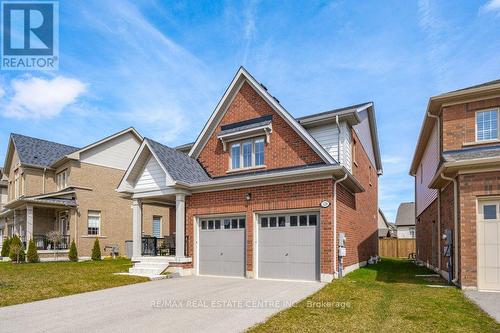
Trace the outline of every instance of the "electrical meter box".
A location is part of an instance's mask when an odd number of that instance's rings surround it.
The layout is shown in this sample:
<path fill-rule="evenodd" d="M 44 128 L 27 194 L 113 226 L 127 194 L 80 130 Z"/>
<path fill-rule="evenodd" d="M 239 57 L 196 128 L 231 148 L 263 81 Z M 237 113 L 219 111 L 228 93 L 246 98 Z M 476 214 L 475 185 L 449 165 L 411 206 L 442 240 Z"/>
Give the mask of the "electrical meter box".
<path fill-rule="evenodd" d="M 345 257 L 346 255 L 346 248 L 344 247 L 340 247 L 338 252 L 338 256 L 341 257 Z"/>
<path fill-rule="evenodd" d="M 453 237 L 452 230 L 450 229 L 446 229 L 443 236 L 443 239 L 445 243 L 445 245 L 443 249 L 443 255 L 447 257 L 453 256 L 452 255 Z"/>
<path fill-rule="evenodd" d="M 346 255 L 346 238 L 345 233 L 339 233 L 338 242 L 338 256 L 341 257 L 345 257 Z"/>

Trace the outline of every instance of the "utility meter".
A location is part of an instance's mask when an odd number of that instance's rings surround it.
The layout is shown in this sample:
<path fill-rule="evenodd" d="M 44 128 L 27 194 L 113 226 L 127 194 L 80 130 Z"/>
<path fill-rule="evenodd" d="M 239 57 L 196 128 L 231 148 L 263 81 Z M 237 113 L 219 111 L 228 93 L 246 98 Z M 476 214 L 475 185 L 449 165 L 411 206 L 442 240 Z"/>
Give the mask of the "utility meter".
<path fill-rule="evenodd" d="M 345 257 L 346 255 L 346 238 L 345 233 L 339 233 L 338 242 L 338 256 L 341 257 Z"/>

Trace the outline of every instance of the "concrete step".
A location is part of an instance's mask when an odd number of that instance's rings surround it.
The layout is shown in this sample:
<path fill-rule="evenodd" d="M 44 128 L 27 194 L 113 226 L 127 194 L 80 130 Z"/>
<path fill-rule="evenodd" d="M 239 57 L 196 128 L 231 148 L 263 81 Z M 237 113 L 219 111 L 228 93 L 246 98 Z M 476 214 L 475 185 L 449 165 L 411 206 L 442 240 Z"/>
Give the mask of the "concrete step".
<path fill-rule="evenodd" d="M 133 267 L 129 269 L 129 273 L 131 274 L 144 275 L 160 275 L 164 270 L 165 269 L 151 268 L 137 268 Z"/>
<path fill-rule="evenodd" d="M 164 264 L 166 263 L 150 262 L 136 262 L 133 267 L 136 268 L 150 268 L 165 269 L 165 265 L 166 266 L 168 267 L 168 263 Z"/>

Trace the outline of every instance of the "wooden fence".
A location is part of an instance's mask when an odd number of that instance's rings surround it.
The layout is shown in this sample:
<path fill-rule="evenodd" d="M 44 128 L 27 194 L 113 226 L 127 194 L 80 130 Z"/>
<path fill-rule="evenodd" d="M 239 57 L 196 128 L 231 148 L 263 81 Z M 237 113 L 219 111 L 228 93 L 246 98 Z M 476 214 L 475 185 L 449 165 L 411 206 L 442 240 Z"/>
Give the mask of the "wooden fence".
<path fill-rule="evenodd" d="M 416 252 L 416 244 L 415 239 L 405 239 L 389 238 L 384 239 L 379 239 L 379 256 L 388 257 L 404 258 L 408 258 L 409 254 Z"/>

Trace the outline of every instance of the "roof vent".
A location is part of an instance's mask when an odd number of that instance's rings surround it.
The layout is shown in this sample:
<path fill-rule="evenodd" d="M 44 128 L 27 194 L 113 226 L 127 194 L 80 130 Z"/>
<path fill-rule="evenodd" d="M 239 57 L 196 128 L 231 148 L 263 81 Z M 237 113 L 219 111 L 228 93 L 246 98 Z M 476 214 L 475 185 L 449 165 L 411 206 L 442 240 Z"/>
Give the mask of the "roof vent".
<path fill-rule="evenodd" d="M 261 86 L 267 91 L 268 91 L 267 87 L 262 83 L 260 83 Z"/>

